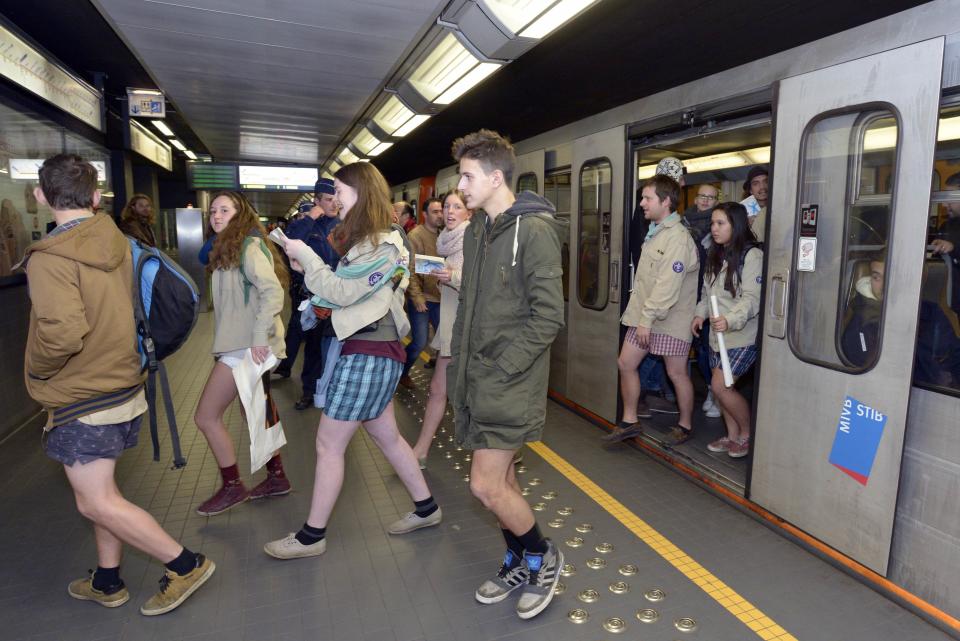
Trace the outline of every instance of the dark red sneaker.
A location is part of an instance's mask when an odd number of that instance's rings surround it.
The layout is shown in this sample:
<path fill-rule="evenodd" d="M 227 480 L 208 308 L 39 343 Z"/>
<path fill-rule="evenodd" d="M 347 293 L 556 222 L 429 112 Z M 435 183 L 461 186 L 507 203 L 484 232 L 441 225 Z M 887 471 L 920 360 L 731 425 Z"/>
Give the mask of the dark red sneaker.
<path fill-rule="evenodd" d="M 241 482 L 223 485 L 219 491 L 197 508 L 197 513 L 204 516 L 211 516 L 219 514 L 247 500 L 249 496 L 249 492 Z"/>
<path fill-rule="evenodd" d="M 265 480 L 252 489 L 249 494 L 249 500 L 255 500 L 263 498 L 285 495 L 291 491 L 291 486 L 288 479 L 285 476 L 281 477 L 268 474 Z"/>

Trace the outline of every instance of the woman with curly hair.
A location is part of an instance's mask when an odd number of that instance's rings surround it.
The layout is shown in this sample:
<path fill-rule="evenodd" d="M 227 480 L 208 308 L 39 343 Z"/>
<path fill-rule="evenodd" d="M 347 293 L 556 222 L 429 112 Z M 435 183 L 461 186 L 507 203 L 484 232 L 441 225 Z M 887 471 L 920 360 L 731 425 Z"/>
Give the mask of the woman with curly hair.
<path fill-rule="evenodd" d="M 282 258 L 270 242 L 255 210 L 240 192 L 221 192 L 214 195 L 210 208 L 210 226 L 216 235 L 209 257 L 207 271 L 211 273 L 215 321 L 213 351 L 216 361 L 204 388 L 195 413 L 195 422 L 207 440 L 219 466 L 223 484 L 219 491 L 197 508 L 199 514 L 209 516 L 218 514 L 244 501 L 290 493 L 290 484 L 285 476 L 279 452 L 267 462 L 267 478 L 249 492 L 240 480 L 235 449 L 223 421 L 224 413 L 238 394 L 232 371 L 243 359 L 248 348 L 255 363 L 263 363 L 271 353 L 279 360 L 285 356 L 284 325 L 280 317 L 289 276 Z M 269 373 L 262 378 L 272 415 L 276 415 L 275 406 L 269 396 Z"/>
<path fill-rule="evenodd" d="M 130 198 L 122 211 L 119 227 L 124 234 L 133 238 L 148 246 L 153 247 L 157 246 L 154 228 L 154 207 L 150 197 L 141 193 L 136 193 Z"/>
<path fill-rule="evenodd" d="M 342 258 L 335 272 L 301 240 L 286 240 L 285 249 L 294 270 L 303 271 L 307 288 L 314 294 L 314 305 L 332 310 L 331 322 L 342 347 L 325 394 L 326 403 L 316 437 L 317 455 L 314 486 L 309 514 L 300 531 L 264 545 L 265 552 L 275 558 L 288 559 L 320 555 L 326 551 L 326 526 L 343 484 L 346 447 L 362 424 L 404 484 L 414 504 L 414 509 L 386 528 L 390 534 L 402 534 L 441 523 L 441 513 L 425 481 L 413 451 L 399 433 L 392 400 L 407 355 L 399 339 L 409 331 L 409 323 L 403 309 L 404 291 L 409 281 L 408 256 L 400 231 L 391 227 L 393 209 L 387 182 L 375 167 L 367 163 L 354 163 L 340 168 L 333 177 L 342 222 L 333 232 L 334 244 Z"/>

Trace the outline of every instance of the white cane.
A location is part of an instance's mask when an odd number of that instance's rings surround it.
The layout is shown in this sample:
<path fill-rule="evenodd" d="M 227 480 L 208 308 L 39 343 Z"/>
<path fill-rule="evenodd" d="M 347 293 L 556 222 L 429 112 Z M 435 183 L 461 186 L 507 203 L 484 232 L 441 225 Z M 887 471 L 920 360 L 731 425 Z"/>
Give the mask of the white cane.
<path fill-rule="evenodd" d="M 725 386 L 729 388 L 733 386 L 734 380 L 725 343 L 724 333 L 716 330 L 716 334 Z M 710 298 L 712 317 L 715 318 L 719 317 L 718 303 L 716 295 L 711 295 Z"/>

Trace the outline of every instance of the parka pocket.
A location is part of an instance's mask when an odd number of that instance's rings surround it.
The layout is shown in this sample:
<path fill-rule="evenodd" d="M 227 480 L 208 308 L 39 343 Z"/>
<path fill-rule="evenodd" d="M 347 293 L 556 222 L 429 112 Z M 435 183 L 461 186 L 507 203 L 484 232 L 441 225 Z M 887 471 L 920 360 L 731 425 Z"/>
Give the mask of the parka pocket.
<path fill-rule="evenodd" d="M 468 403 L 471 414 L 478 422 L 509 426 L 522 426 L 527 422 L 530 403 L 528 396 L 529 380 L 526 372 L 511 376 L 507 374 L 491 360 L 481 355 L 476 355 L 470 359 L 469 366 L 472 370 L 468 376 Z"/>

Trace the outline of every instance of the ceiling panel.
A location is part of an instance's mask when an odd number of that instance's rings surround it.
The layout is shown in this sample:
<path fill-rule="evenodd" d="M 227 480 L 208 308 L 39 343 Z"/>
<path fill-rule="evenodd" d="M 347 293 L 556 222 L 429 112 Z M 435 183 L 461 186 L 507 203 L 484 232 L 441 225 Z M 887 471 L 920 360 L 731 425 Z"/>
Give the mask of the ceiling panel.
<path fill-rule="evenodd" d="M 175 104 L 214 156 L 224 160 L 259 160 L 318 163 L 325 159 L 369 100 L 380 88 L 414 38 L 434 21 L 444 3 L 438 0 L 188 0 L 176 3 L 147 0 L 96 0 L 96 5 Z"/>

